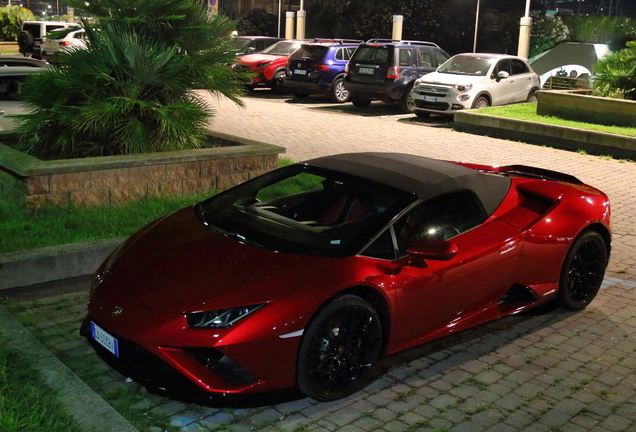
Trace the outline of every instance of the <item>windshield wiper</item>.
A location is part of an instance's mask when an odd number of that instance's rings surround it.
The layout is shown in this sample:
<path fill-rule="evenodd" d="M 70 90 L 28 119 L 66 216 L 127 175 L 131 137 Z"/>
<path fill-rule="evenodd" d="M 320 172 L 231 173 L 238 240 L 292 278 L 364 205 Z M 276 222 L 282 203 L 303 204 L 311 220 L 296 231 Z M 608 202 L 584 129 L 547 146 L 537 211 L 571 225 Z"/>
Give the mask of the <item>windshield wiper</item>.
<path fill-rule="evenodd" d="M 238 233 L 228 231 L 213 225 L 206 225 L 211 229 L 229 238 L 231 238 L 243 243 L 256 247 L 260 249 L 266 249 L 264 246 Z"/>

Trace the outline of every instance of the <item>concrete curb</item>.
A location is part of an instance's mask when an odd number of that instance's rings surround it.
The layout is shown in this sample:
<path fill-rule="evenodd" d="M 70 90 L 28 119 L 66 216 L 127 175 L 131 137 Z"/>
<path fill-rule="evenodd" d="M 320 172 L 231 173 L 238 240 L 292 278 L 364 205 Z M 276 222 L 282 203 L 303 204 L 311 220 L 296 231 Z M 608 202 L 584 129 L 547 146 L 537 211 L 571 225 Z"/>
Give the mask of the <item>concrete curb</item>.
<path fill-rule="evenodd" d="M 0 254 L 0 290 L 31 285 L 92 274 L 110 253 L 125 239 L 123 238 L 110 239 L 48 247 L 32 250 Z"/>
<path fill-rule="evenodd" d="M 84 431 L 102 432 L 105 427 L 112 432 L 133 432 L 138 431 L 127 420 L 79 378 L 18 322 L 0 305 L 0 333 L 7 341 L 13 347 L 23 356 L 31 360 L 49 388 L 56 391 L 63 406 Z"/>
<path fill-rule="evenodd" d="M 544 145 L 576 151 L 581 150 L 597 154 L 608 155 L 620 158 L 636 160 L 636 138 L 632 137 L 600 132 L 584 130 L 574 128 L 499 117 L 473 112 L 460 112 L 455 114 L 453 128 L 459 131 L 536 144 Z"/>

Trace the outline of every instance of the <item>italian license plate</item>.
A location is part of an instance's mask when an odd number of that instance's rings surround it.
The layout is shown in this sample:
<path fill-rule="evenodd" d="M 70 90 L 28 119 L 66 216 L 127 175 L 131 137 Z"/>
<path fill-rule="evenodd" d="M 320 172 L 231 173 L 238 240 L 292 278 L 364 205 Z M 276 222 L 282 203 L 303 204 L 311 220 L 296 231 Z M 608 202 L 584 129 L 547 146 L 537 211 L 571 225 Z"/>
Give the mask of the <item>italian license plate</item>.
<path fill-rule="evenodd" d="M 307 70 L 299 69 L 295 69 L 294 71 L 293 69 L 293 74 L 298 75 L 308 75 L 308 71 Z"/>
<path fill-rule="evenodd" d="M 374 73 L 374 69 L 372 68 L 371 68 L 362 67 L 358 68 L 358 73 L 362 74 L 373 75 Z"/>
<path fill-rule="evenodd" d="M 438 98 L 437 97 L 427 96 L 423 96 L 424 101 L 431 102 L 437 102 L 438 100 Z"/>
<path fill-rule="evenodd" d="M 45 54 L 50 56 L 54 55 L 54 53 L 49 51 L 46 51 Z"/>
<path fill-rule="evenodd" d="M 91 322 L 90 324 L 91 328 L 91 334 L 93 339 L 117 357 L 119 357 L 119 350 L 118 343 L 117 339 L 109 334 L 95 323 Z"/>

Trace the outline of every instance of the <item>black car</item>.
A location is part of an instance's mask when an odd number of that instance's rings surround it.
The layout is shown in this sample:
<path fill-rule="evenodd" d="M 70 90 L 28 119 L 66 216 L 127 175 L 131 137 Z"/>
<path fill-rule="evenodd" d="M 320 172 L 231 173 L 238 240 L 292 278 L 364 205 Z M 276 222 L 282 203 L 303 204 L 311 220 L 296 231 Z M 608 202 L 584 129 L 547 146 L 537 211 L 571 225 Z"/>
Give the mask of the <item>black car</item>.
<path fill-rule="evenodd" d="M 360 45 L 349 62 L 344 84 L 346 89 L 351 93 L 350 100 L 356 107 L 367 107 L 372 100 L 381 100 L 387 102 L 398 102 L 400 109 L 406 113 L 412 113 L 413 102 L 410 98 L 410 92 L 415 80 L 424 74 L 435 71 L 437 67 L 446 61 L 450 56 L 437 45 L 431 42 L 403 40 L 372 39 Z"/>
<path fill-rule="evenodd" d="M 260 52 L 266 48 L 283 39 L 275 37 L 263 36 L 236 36 L 230 39 L 230 46 L 237 56 L 251 54 Z"/>
<path fill-rule="evenodd" d="M 328 94 L 333 102 L 340 103 L 348 101 L 349 93 L 344 86 L 345 67 L 358 46 L 363 41 L 359 40 L 337 39 L 317 40 L 315 42 L 302 44 L 299 49 L 292 54 L 287 63 L 284 87 L 292 91 L 295 97 L 305 97 L 311 94 Z"/>

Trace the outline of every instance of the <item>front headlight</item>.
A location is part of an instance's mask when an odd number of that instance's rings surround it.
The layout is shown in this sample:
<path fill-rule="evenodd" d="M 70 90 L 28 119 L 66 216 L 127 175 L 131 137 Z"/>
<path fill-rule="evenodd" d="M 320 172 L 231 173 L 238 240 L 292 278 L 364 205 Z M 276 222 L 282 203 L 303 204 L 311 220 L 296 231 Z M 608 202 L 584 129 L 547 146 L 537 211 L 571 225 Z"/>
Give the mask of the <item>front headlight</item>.
<path fill-rule="evenodd" d="M 472 89 L 473 85 L 469 83 L 470 84 L 459 84 L 454 86 L 455 91 L 459 92 L 460 93 L 464 93 L 469 91 Z"/>
<path fill-rule="evenodd" d="M 231 326 L 243 318 L 265 306 L 265 304 L 257 304 L 255 305 L 243 306 L 224 309 L 191 313 L 186 315 L 187 322 L 191 328 L 207 328 L 211 329 L 216 328 L 226 328 Z"/>
<path fill-rule="evenodd" d="M 265 62 L 256 64 L 255 67 L 262 68 L 266 67 L 272 63 L 271 61 L 269 62 Z"/>

